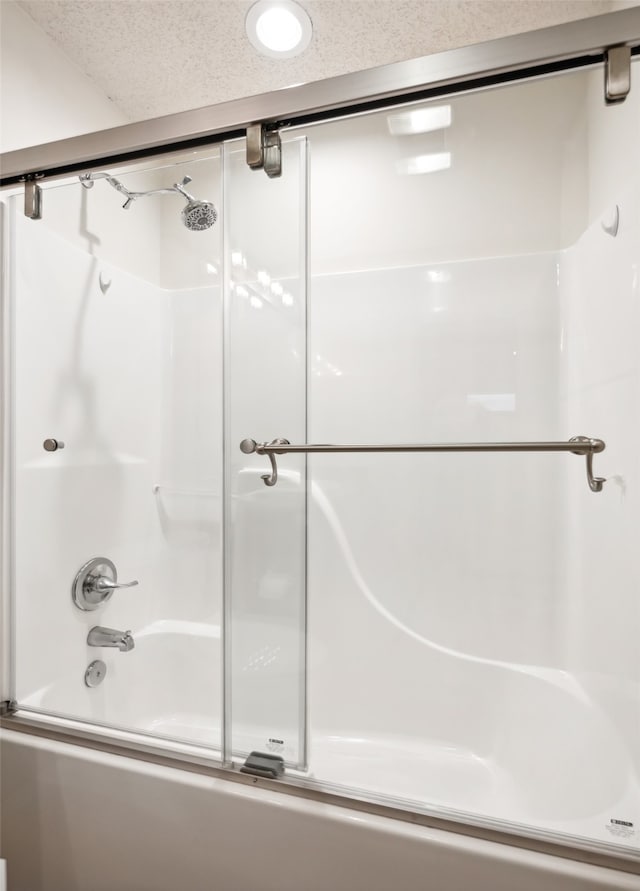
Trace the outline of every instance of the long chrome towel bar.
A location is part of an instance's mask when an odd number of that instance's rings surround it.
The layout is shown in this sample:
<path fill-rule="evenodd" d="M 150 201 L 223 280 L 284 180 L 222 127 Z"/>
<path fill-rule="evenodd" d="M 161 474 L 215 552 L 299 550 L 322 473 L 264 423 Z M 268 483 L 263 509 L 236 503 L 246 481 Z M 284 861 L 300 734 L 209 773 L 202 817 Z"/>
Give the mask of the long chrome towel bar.
<path fill-rule="evenodd" d="M 592 460 L 594 454 L 602 452 L 605 448 L 605 442 L 599 439 L 583 436 L 577 436 L 567 441 L 483 443 L 394 444 L 390 445 L 357 445 L 307 444 L 294 445 L 285 439 L 276 439 L 268 443 L 259 443 L 252 439 L 244 439 L 240 444 L 241 451 L 245 454 L 254 454 L 267 455 L 271 463 L 271 473 L 262 475 L 265 485 L 270 487 L 275 485 L 278 477 L 275 455 L 290 453 L 338 453 L 361 452 L 568 452 L 586 457 L 587 481 L 591 492 L 600 492 L 606 479 L 593 476 Z"/>

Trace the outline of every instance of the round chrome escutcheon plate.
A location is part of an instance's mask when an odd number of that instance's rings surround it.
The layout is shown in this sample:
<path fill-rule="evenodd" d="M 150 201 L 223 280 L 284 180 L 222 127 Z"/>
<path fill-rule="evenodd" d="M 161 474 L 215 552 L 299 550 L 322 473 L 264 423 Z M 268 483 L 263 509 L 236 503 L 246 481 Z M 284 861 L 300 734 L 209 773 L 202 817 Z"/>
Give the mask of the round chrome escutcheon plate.
<path fill-rule="evenodd" d="M 104 579 L 117 584 L 117 572 L 113 561 L 104 557 L 95 557 L 83 564 L 74 579 L 72 586 L 72 595 L 74 603 L 79 609 L 86 611 L 92 611 L 108 601 L 113 594 L 113 590 L 97 589 L 97 583 Z"/>
<path fill-rule="evenodd" d="M 100 660 L 95 660 L 88 665 L 85 674 L 85 685 L 92 688 L 101 684 L 105 677 L 107 672 L 107 667 L 104 661 Z"/>

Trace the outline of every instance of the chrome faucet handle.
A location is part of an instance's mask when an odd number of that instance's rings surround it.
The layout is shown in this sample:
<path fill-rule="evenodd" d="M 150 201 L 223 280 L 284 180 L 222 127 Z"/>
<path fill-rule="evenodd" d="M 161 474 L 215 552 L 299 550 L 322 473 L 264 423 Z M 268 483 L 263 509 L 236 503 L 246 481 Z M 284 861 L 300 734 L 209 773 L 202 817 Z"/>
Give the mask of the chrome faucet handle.
<path fill-rule="evenodd" d="M 112 591 L 121 588 L 130 588 L 139 584 L 139 580 L 134 580 L 128 583 L 122 583 L 113 581 L 105 576 L 101 576 L 93 580 L 92 587 L 98 591 Z"/>
<path fill-rule="evenodd" d="M 124 584 L 118 582 L 116 566 L 110 559 L 102 557 L 95 557 L 85 563 L 76 574 L 72 587 L 72 595 L 75 605 L 82 610 L 94 610 L 109 600 L 115 590 L 122 588 L 127 588 L 139 585 L 138 579 Z"/>

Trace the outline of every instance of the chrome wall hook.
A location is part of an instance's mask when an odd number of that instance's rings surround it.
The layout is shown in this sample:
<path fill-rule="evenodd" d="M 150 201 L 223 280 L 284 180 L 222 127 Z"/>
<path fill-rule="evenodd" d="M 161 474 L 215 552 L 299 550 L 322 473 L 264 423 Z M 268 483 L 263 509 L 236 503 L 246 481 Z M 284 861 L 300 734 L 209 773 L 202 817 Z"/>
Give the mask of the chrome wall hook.
<path fill-rule="evenodd" d="M 584 455 L 586 459 L 586 468 L 587 480 L 589 487 L 592 492 L 601 492 L 604 484 L 607 478 L 594 477 L 593 472 L 593 455 L 604 450 L 605 444 L 600 440 L 582 436 L 577 436 L 570 439 L 570 442 L 584 443 L 589 446 L 588 450 L 575 451 L 573 454 Z"/>
<path fill-rule="evenodd" d="M 267 454 L 271 464 L 271 474 L 264 474 L 260 477 L 264 482 L 266 486 L 271 487 L 277 483 L 278 477 L 277 465 L 275 457 L 273 453 Z"/>

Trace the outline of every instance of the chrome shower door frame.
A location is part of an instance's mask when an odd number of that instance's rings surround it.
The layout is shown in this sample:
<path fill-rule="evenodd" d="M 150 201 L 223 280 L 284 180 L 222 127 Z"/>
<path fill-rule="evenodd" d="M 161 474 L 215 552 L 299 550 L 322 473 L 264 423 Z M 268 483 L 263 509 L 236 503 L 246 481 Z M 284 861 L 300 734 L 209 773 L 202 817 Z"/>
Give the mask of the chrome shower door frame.
<path fill-rule="evenodd" d="M 640 7 L 614 13 L 309 84 L 14 151 L 0 156 L 0 187 L 17 191 L 25 180 L 73 177 L 84 171 L 243 137 L 247 129 L 258 122 L 270 129 L 301 126 L 318 121 L 363 114 L 382 107 L 602 64 L 609 49 L 627 45 L 635 55 L 640 49 Z M 161 744 L 123 739 L 67 722 L 59 724 L 16 711 L 9 689 L 0 690 L 2 723 L 5 728 L 238 782 L 469 836 L 640 874 L 640 860 L 614 853 L 609 846 L 572 840 L 569 844 L 539 830 L 522 835 L 489 818 L 473 820 L 427 808 L 417 813 L 412 803 L 387 805 L 382 798 L 359 792 L 351 793 L 293 775 L 276 781 L 243 775 L 233 765 L 216 763 L 192 754 L 169 753 Z M 2 580 L 5 593 L 11 589 L 11 564 L 10 399 L 11 360 L 8 345 L 10 325 L 8 300 L 4 300 L 2 319 L 3 352 L 2 381 L 4 396 L 2 403 Z M 2 271 L 3 285 L 8 285 L 6 212 L 0 218 L 3 232 Z M 10 622 L 5 621 L 4 655 L 11 649 Z M 7 592 L 0 603 L 5 620 L 10 606 Z M 7 680 L 6 664 L 2 679 Z"/>

